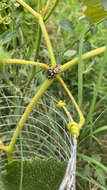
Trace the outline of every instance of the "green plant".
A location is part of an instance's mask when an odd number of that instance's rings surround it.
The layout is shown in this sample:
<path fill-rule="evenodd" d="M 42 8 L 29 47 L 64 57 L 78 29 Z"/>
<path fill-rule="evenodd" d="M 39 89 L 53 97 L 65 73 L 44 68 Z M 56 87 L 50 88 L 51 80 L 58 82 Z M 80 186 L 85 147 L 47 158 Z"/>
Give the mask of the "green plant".
<path fill-rule="evenodd" d="M 13 156 L 14 146 L 16 142 L 18 136 L 22 128 L 30 113 L 40 98 L 49 86 L 56 80 L 60 82 L 60 83 L 64 88 L 67 93 L 74 104 L 77 112 L 78 112 L 80 121 L 78 122 L 71 122 L 68 126 L 69 131 L 74 135 L 79 136 L 79 132 L 85 121 L 82 113 L 80 109 L 81 108 L 82 109 L 82 80 L 83 76 L 82 75 L 82 68 L 83 64 L 82 61 L 97 55 L 101 54 L 105 51 L 105 55 L 103 60 L 103 64 L 101 73 L 99 74 L 99 78 L 98 89 L 101 82 L 101 78 L 103 73 L 104 67 L 107 57 L 107 53 L 105 50 L 106 48 L 105 46 L 89 52 L 82 55 L 83 43 L 84 36 L 87 31 L 87 25 L 85 25 L 81 38 L 81 41 L 79 49 L 79 58 L 74 58 L 73 60 L 69 61 L 62 66 L 58 67 L 57 66 L 55 58 L 48 34 L 44 23 L 50 15 L 56 6 L 58 2 L 58 0 L 56 0 L 52 8 L 48 13 L 48 9 L 51 3 L 51 0 L 48 0 L 44 9 L 42 9 L 42 1 L 39 1 L 39 13 L 35 12 L 31 7 L 21 0 L 16 0 L 25 8 L 35 17 L 39 24 L 38 31 L 38 36 L 37 40 L 36 49 L 35 60 L 37 60 L 39 48 L 40 46 L 41 32 L 41 30 L 45 39 L 48 50 L 50 57 L 51 63 L 51 67 L 43 63 L 29 61 L 17 59 L 9 59 L 4 56 L 1 59 L 2 64 L 6 65 L 9 64 L 26 64 L 36 66 L 38 66 L 45 70 L 49 73 L 50 71 L 50 74 L 46 80 L 42 85 L 39 90 L 29 104 L 27 108 L 21 118 L 16 129 L 9 145 L 5 147 L 1 141 L 1 144 L 0 149 L 6 152 L 6 153 L 8 157 L 8 162 L 10 162 L 13 160 Z M 61 74 L 68 69 L 78 63 L 79 63 L 79 68 L 78 77 L 79 81 L 78 82 L 79 86 L 78 84 L 79 107 L 78 105 L 75 101 L 73 97 L 63 80 Z M 93 105 L 95 104 L 96 94 L 98 92 L 95 92 L 91 108 L 90 107 L 89 117 L 90 119 L 93 109 Z M 33 77 L 35 72 L 35 67 L 33 67 L 32 72 L 27 85 L 29 84 Z M 85 134 L 83 130 L 83 138 Z M 51 77 L 51 75 L 52 74 L 55 76 Z M 88 123 L 88 118 L 87 121 Z"/>
<path fill-rule="evenodd" d="M 18 2 L 32 14 L 37 20 L 40 26 L 45 39 L 50 56 L 51 62 L 51 66 L 50 70 L 51 74 L 55 69 L 58 71 L 55 73 L 55 76 L 51 77 L 45 81 L 39 90 L 29 104 L 26 110 L 22 116 L 16 129 L 13 136 L 9 146 L 5 147 L 1 141 L 1 146 L 0 148 L 5 151 L 8 157 L 8 160 L 9 162 L 13 160 L 13 154 L 14 146 L 15 144 L 21 128 L 22 128 L 30 113 L 35 105 L 42 95 L 46 90 L 52 83 L 56 78 L 61 84 L 64 88 L 65 90 L 68 94 L 70 98 L 73 102 L 78 113 L 80 118 L 80 122 L 78 124 L 74 122 L 70 125 L 69 126 L 69 130 L 71 130 L 72 134 L 77 134 L 77 138 L 79 135 L 79 131 L 82 126 L 84 123 L 84 118 L 78 106 L 70 92 L 62 79 L 60 75 L 64 71 L 72 65 L 72 61 L 67 63 L 61 67 L 60 68 L 54 68 L 56 67 L 56 63 L 51 44 L 43 19 L 46 20 L 45 15 L 51 2 L 52 1 L 47 1 L 47 2 L 46 6 L 42 12 L 38 13 L 35 11 L 29 6 L 24 2 L 22 0 L 18 0 Z M 18 63 L 23 64 L 28 64 L 37 66 L 37 65 L 41 67 L 49 72 L 49 67 L 46 65 L 42 63 L 34 62 L 29 62 L 24 60 L 8 59 L 2 59 L 2 63 L 9 63 L 14 64 Z M 74 59 L 74 64 L 76 64 L 78 60 L 79 59 L 75 60 Z M 102 48 L 105 49 L 105 48 L 106 47 Z M 85 55 L 86 57 L 88 56 L 86 55 Z M 56 4 L 57 0 L 55 3 Z"/>

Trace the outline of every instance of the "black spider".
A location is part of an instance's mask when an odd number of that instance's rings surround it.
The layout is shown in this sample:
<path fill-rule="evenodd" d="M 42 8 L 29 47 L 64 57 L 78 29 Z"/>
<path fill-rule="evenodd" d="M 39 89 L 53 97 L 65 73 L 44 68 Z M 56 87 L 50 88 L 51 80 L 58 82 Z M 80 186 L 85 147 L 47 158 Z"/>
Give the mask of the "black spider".
<path fill-rule="evenodd" d="M 60 70 L 57 65 L 52 69 L 49 69 L 47 73 L 48 77 L 48 79 L 51 79 L 55 77 L 55 75 L 59 73 L 60 71 Z"/>

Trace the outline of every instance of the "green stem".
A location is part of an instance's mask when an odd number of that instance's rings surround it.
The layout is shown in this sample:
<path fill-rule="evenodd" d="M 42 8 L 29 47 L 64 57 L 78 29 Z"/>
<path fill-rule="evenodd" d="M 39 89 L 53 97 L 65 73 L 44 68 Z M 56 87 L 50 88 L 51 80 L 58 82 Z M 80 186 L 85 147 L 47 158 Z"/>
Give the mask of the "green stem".
<path fill-rule="evenodd" d="M 39 13 L 38 13 L 34 10 L 26 3 L 22 0 L 15 0 L 20 4 L 26 9 L 37 19 L 39 19 L 40 15 Z"/>
<path fill-rule="evenodd" d="M 91 136 L 98 134 L 96 133 L 100 133 L 104 131 L 106 132 L 107 130 L 107 126 L 103 126 L 103 127 L 98 128 L 95 130 L 91 132 L 93 133 L 87 133 L 84 138 L 79 141 L 78 144 L 79 145 L 85 141 L 86 141 L 86 139 L 90 138 L 88 137 L 93 137 Z M 105 111 L 104 109 L 104 111 L 103 114 Z M 88 134 L 88 135 L 87 136 L 87 134 Z"/>
<path fill-rule="evenodd" d="M 49 7 L 52 2 L 52 0 L 47 0 L 46 6 L 45 7 L 43 11 L 43 17 L 48 11 Z"/>
<path fill-rule="evenodd" d="M 106 46 L 102 46 L 104 47 L 98 48 L 96 49 L 88 52 L 82 55 L 82 60 L 86 60 L 87 59 L 101 54 L 104 53 L 104 52 L 106 48 Z M 78 64 L 78 58 L 77 57 L 72 60 L 68 62 L 63 65 L 62 65 L 60 69 L 61 69 L 61 72 L 63 72 L 67 70 L 69 68 L 77 64 Z"/>
<path fill-rule="evenodd" d="M 41 29 L 38 23 L 38 30 L 37 34 L 36 45 L 35 50 L 36 48 L 35 56 L 34 60 L 37 61 L 39 54 L 40 47 L 41 39 L 42 34 Z M 29 78 L 27 82 L 26 86 L 29 86 L 31 82 L 35 75 L 36 69 L 35 67 L 32 67 L 32 70 L 31 70 Z M 38 11 L 40 12 L 42 9 L 42 1 L 40 0 L 38 2 Z"/>
<path fill-rule="evenodd" d="M 2 70 L 4 79 L 6 83 L 10 86 L 11 83 L 8 77 L 7 70 L 6 72 L 6 67 L 7 66 L 3 65 Z"/>
<path fill-rule="evenodd" d="M 18 2 L 25 8 L 33 15 L 34 15 L 34 16 L 38 21 L 40 25 L 41 29 L 45 39 L 46 43 L 50 56 L 51 61 L 51 65 L 53 68 L 56 64 L 56 63 L 53 51 L 49 37 L 44 23 L 42 16 L 31 8 L 29 5 L 22 0 L 15 0 Z"/>
<path fill-rule="evenodd" d="M 39 0 L 38 3 L 38 7 L 39 13 L 41 11 L 43 6 L 42 1 L 43 0 Z"/>
<path fill-rule="evenodd" d="M 12 155 L 14 148 L 16 142 L 19 135 L 21 129 L 23 128 L 24 124 L 28 118 L 28 117 L 36 104 L 37 104 L 38 101 L 42 95 L 46 90 L 52 83 L 54 80 L 55 79 L 49 80 L 47 79 L 42 85 L 36 94 L 32 99 L 28 106 L 27 107 L 18 124 L 18 126 L 17 126 L 12 138 L 10 143 L 8 147 L 8 152 L 7 150 L 8 154 L 8 160 L 9 162 L 13 160 L 13 155 Z"/>
<path fill-rule="evenodd" d="M 39 54 L 41 40 L 42 32 L 40 26 L 38 26 L 38 31 L 37 35 L 36 48 L 35 59 L 34 59 L 36 62 Z M 56 7 L 59 1 L 60 0 L 56 0 L 56 1 L 49 12 L 49 15 L 48 13 L 44 20 L 46 21 L 51 15 L 54 10 Z M 36 69 L 37 68 L 33 67 L 28 81 L 26 85 L 29 86 L 31 82 L 35 75 L 35 71 Z M 39 0 L 38 4 L 39 6 L 38 5 L 39 9 L 39 13 L 42 9 L 42 2 L 43 1 Z"/>
<path fill-rule="evenodd" d="M 83 95 L 83 64 L 82 55 L 84 40 L 85 34 L 87 30 L 87 26 L 89 25 L 85 25 L 84 28 L 84 30 L 83 31 L 80 39 L 79 50 L 78 65 L 78 104 L 81 110 L 82 110 Z"/>
<path fill-rule="evenodd" d="M 40 47 L 41 39 L 42 34 L 40 26 L 38 24 L 38 31 L 37 35 L 36 48 L 35 59 L 33 60 L 37 61 L 39 54 Z M 31 82 L 35 75 L 36 67 L 33 67 L 30 74 L 29 79 L 30 80 L 28 80 L 26 85 L 29 86 Z"/>
<path fill-rule="evenodd" d="M 37 35 L 36 48 L 35 59 L 33 60 L 37 61 L 39 53 L 41 40 L 42 32 L 40 26 L 38 24 L 38 31 Z"/>
<path fill-rule="evenodd" d="M 37 61 L 39 53 L 41 40 L 42 32 L 40 27 L 38 23 L 38 31 L 37 35 L 36 48 L 35 59 L 33 60 Z M 42 2 L 43 1 L 39 0 L 38 3 L 38 7 L 39 13 L 41 11 L 43 7 Z"/>
<path fill-rule="evenodd" d="M 107 49 L 106 47 L 106 52 L 105 50 L 103 61 L 101 63 L 100 69 L 99 73 L 98 82 L 94 91 L 93 97 L 90 107 L 87 117 L 85 125 L 87 126 L 89 122 L 92 117 L 93 112 L 95 107 L 96 99 L 100 88 L 103 76 L 105 66 L 107 59 Z M 86 134 L 86 128 L 84 128 L 81 135 L 81 140 Z"/>
<path fill-rule="evenodd" d="M 57 76 L 57 78 L 67 93 L 74 105 L 76 109 L 76 110 L 78 113 L 80 119 L 79 124 L 80 129 L 81 128 L 85 121 L 84 117 L 79 107 L 71 93 L 67 87 L 63 80 L 60 76 Z"/>
<path fill-rule="evenodd" d="M 80 153 L 77 153 L 77 156 L 83 160 L 87 161 L 90 165 L 91 163 L 96 165 L 97 166 L 101 168 L 106 172 L 107 172 L 107 167 L 105 166 L 100 162 L 95 159 Z"/>
<path fill-rule="evenodd" d="M 8 164 L 9 163 L 13 161 L 13 156 L 14 152 L 13 154 L 14 150 L 15 149 L 10 149 L 9 146 L 6 152 L 8 160 Z"/>
<path fill-rule="evenodd" d="M 44 21 L 47 21 L 48 19 L 51 15 L 55 9 L 59 1 L 60 0 L 56 0 L 54 4 L 47 14 L 46 15 L 44 19 Z"/>
<path fill-rule="evenodd" d="M 3 61 L 3 64 L 7 65 L 5 64 L 9 65 L 7 64 L 20 64 L 29 65 L 38 66 L 45 70 L 48 70 L 49 68 L 46 64 L 42 63 L 29 61 L 20 59 L 11 59 L 5 58 L 7 59 L 3 59 L 2 63 Z"/>
<path fill-rule="evenodd" d="M 51 44 L 47 31 L 42 17 L 40 17 L 38 21 L 39 21 L 40 26 L 45 39 L 49 54 L 50 54 L 51 64 L 52 68 L 53 67 L 56 65 L 56 61 L 54 56 L 53 49 L 51 45 Z"/>
<path fill-rule="evenodd" d="M 86 121 L 86 125 L 88 125 L 90 119 L 94 110 L 95 105 L 97 96 L 98 94 L 98 92 L 100 88 L 103 76 L 105 65 L 107 61 L 107 49 L 106 47 L 106 52 L 105 50 L 103 61 L 102 60 L 99 72 L 99 75 L 98 82 L 94 91 L 94 93 L 90 108 Z"/>

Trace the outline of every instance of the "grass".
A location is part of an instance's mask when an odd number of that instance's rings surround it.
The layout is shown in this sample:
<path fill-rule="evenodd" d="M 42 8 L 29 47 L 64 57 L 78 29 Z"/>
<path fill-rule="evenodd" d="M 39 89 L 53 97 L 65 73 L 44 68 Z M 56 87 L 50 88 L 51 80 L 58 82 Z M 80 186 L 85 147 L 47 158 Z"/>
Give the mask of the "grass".
<path fill-rule="evenodd" d="M 107 120 L 107 77 L 107 65 L 105 61 L 106 59 L 106 53 L 105 57 L 99 56 L 93 58 L 86 61 L 82 65 L 80 64 L 78 68 L 77 67 L 70 69 L 63 74 L 64 81 L 66 82 L 75 99 L 79 101 L 79 104 L 82 109 L 86 119 L 86 123 L 78 141 L 79 141 L 78 151 L 83 153 L 84 157 L 78 156 L 77 168 L 81 177 L 82 178 L 78 178 L 77 185 L 77 189 L 90 189 L 94 188 L 98 189 L 93 181 L 99 184 L 99 189 L 101 184 L 101 179 L 103 182 L 102 189 L 106 188 L 105 183 L 104 183 L 106 179 L 105 175 L 105 171 L 102 169 L 104 176 L 103 181 L 100 175 L 94 173 L 100 168 L 92 163 L 89 159 L 87 164 L 84 160 L 85 156 L 86 155 L 90 157 L 94 155 L 98 155 L 100 159 L 99 163 L 106 165 L 106 146 L 107 148 L 106 140 L 107 136 L 106 134 L 107 126 L 106 128 Z M 81 63 L 81 57 L 82 51 L 85 51 L 105 45 L 106 33 L 103 23 L 97 24 L 98 30 L 93 36 L 89 28 L 89 32 L 85 33 L 84 24 L 78 20 L 83 16 L 83 10 L 84 8 L 78 0 L 67 0 L 60 2 L 56 10 L 47 23 L 47 29 L 48 29 L 56 57 L 57 63 L 61 65 L 67 60 L 71 60 L 71 56 L 65 57 L 64 54 L 69 50 L 74 50 L 79 57 L 79 62 Z M 11 0 L 7 8 L 3 0 L 2 2 L 3 8 L 0 14 L 5 17 L 5 22 L 3 21 L 0 25 L 0 42 L 9 52 L 13 57 L 34 60 L 35 58 L 36 47 L 35 43 L 37 31 L 37 24 L 32 16 L 25 10 L 20 6 L 11 4 Z M 4 68 L 0 67 L 0 86 L 10 84 L 21 87 L 23 94 L 23 89 L 27 83 L 32 70 L 25 66 L 9 66 L 8 68 Z M 36 69 L 34 78 L 30 84 L 29 82 L 29 86 L 36 91 L 46 76 L 40 69 Z M 49 90 L 50 94 L 57 99 L 61 99 L 63 96 L 68 102 L 69 100 L 64 92 L 63 92 L 61 87 L 55 82 Z M 48 53 L 44 42 L 42 38 L 42 42 L 40 47 L 40 51 L 38 59 L 39 61 L 50 62 Z M 67 19 L 72 22 L 73 26 L 70 31 L 65 29 L 61 24 L 61 19 Z M 74 118 L 78 117 L 77 116 L 74 107 L 69 103 L 68 108 L 72 113 Z M 86 174 L 83 175 L 81 168 L 85 167 L 88 165 Z M 6 19 L 11 20 L 10 24 L 6 24 Z M 10 13 L 11 16 L 6 17 L 6 11 Z M 94 184 L 90 188 L 90 183 Z M 60 89 L 56 92 L 56 88 Z M 46 104 L 49 104 L 48 100 Z M 95 160 L 97 158 L 92 158 Z"/>

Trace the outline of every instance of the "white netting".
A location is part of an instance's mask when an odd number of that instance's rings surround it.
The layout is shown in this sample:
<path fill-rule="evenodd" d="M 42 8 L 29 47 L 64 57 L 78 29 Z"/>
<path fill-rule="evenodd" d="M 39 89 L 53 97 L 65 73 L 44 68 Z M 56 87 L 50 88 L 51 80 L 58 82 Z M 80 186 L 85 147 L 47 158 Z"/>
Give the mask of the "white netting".
<path fill-rule="evenodd" d="M 57 101 L 51 96 L 45 94 L 35 107 L 25 123 L 23 128 L 21 132 L 21 137 L 18 138 L 15 147 L 15 152 L 14 159 L 20 159 L 21 157 L 20 144 L 20 140 L 22 140 L 23 157 L 29 158 L 34 157 L 47 158 L 53 155 L 57 159 L 63 161 L 68 159 L 68 165 L 66 173 L 63 181 L 59 189 L 62 190 L 66 189 L 71 190 L 69 189 L 75 190 L 75 180 L 76 158 L 76 138 L 72 139 L 67 131 L 66 127 L 67 123 L 67 119 L 65 119 L 65 115 L 56 108 Z M 5 87 L 1 86 L 0 89 L 0 139 L 5 145 L 9 143 L 18 122 L 31 99 L 35 93 L 34 90 L 28 89 L 23 89 L 12 87 Z M 4 169 L 4 165 L 7 161 L 6 154 L 2 151 L 0 151 L 0 170 Z"/>

